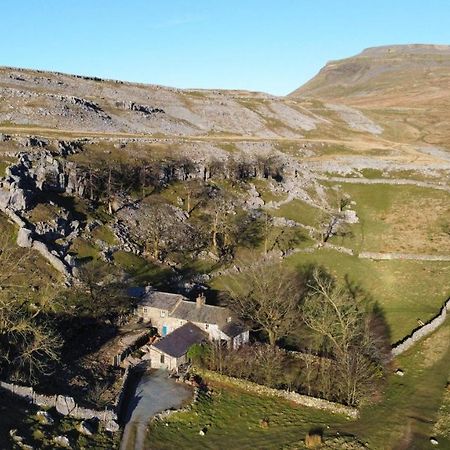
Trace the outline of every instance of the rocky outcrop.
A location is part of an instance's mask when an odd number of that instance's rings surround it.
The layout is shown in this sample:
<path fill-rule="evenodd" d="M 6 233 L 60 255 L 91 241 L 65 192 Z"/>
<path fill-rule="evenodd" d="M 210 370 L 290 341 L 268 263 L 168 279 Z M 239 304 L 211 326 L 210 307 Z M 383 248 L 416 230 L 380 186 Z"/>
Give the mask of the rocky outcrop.
<path fill-rule="evenodd" d="M 42 242 L 35 240 L 32 244 L 32 248 L 39 252 L 52 266 L 55 269 L 59 272 L 63 274 L 66 278 L 70 279 L 72 274 L 72 270 L 65 261 L 55 252 L 50 251 L 46 244 Z"/>
<path fill-rule="evenodd" d="M 139 104 L 132 101 L 126 101 L 122 102 L 116 102 L 116 106 L 123 109 L 133 111 L 140 112 L 144 114 L 145 115 L 164 114 L 165 112 L 163 109 L 146 105 Z"/>

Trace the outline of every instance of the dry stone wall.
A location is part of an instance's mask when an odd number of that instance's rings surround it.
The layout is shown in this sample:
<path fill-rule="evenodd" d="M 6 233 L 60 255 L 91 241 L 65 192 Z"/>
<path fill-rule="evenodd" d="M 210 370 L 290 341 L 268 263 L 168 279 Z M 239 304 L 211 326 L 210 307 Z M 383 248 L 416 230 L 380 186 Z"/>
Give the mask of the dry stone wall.
<path fill-rule="evenodd" d="M 360 252 L 358 257 L 362 259 L 385 260 L 405 260 L 428 261 L 450 261 L 450 255 L 438 255 L 418 254 L 398 253 L 392 252 L 388 253 L 370 252 Z"/>
<path fill-rule="evenodd" d="M 278 397 L 295 403 L 301 405 L 344 415 L 356 420 L 359 416 L 359 409 L 332 402 L 322 399 L 296 393 L 290 391 L 274 389 L 245 380 L 227 376 L 203 369 L 199 374 L 203 374 L 208 378 L 214 381 L 225 382 L 240 388 L 248 392 L 255 393 L 259 395 L 265 395 L 271 397 Z"/>
<path fill-rule="evenodd" d="M 62 415 L 72 417 L 76 419 L 97 419 L 102 422 L 108 431 L 118 431 L 119 427 L 117 421 L 117 414 L 115 410 L 106 408 L 102 411 L 80 407 L 72 397 L 64 396 L 60 395 L 48 396 L 36 393 L 33 388 L 0 381 L 0 388 L 4 389 L 17 396 L 22 398 L 32 404 L 45 408 L 49 408 L 54 407 Z"/>
<path fill-rule="evenodd" d="M 444 323 L 447 317 L 447 313 L 450 309 L 450 297 L 445 303 L 441 310 L 439 314 L 430 321 L 421 327 L 415 330 L 412 334 L 393 346 L 392 350 L 392 354 L 394 357 L 399 355 L 406 351 L 410 348 L 416 343 L 423 338 L 427 336 L 433 332 Z"/>

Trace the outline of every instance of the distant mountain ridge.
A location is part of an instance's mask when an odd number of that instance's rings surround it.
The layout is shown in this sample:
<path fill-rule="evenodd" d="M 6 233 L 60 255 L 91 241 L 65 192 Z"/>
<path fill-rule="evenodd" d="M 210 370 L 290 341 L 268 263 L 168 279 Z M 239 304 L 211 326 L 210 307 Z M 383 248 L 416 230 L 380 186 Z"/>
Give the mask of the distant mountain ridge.
<path fill-rule="evenodd" d="M 336 101 L 357 106 L 410 106 L 449 99 L 450 93 L 450 45 L 440 45 L 410 44 L 412 45 L 401 45 L 374 47 L 363 50 L 360 54 L 346 59 L 331 61 L 326 64 L 314 78 L 290 94 L 290 98 L 315 98 Z"/>

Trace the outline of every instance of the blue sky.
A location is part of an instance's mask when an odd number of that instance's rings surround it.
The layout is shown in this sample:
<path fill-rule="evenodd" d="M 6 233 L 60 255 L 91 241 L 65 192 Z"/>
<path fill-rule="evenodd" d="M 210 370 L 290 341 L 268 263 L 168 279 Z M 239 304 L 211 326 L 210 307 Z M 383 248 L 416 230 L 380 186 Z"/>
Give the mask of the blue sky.
<path fill-rule="evenodd" d="M 238 88 L 264 91 L 279 95 L 287 94 L 308 80 L 329 60 L 351 56 L 370 46 L 406 43 L 429 43 L 450 44 L 450 2 L 446 0 L 421 1 L 417 0 L 334 0 L 117 0 L 1 0 L 0 65 L 43 69 L 181 87 L 204 88 Z"/>

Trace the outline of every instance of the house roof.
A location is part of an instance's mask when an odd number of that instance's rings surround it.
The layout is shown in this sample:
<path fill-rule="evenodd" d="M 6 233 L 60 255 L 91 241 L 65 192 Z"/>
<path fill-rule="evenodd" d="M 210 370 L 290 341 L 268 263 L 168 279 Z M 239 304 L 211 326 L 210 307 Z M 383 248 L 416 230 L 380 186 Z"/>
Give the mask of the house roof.
<path fill-rule="evenodd" d="M 176 306 L 180 301 L 187 301 L 186 297 L 179 294 L 175 294 L 157 291 L 150 291 L 147 295 L 146 294 L 140 302 L 140 306 L 147 306 L 161 309 L 166 310 L 170 313 Z"/>
<path fill-rule="evenodd" d="M 166 310 L 169 316 L 177 319 L 181 319 L 189 322 L 209 324 L 218 326 L 220 330 L 230 337 L 235 337 L 247 329 L 236 318 L 228 308 L 214 305 L 199 304 L 189 300 L 182 295 L 155 291 L 151 291 L 141 300 L 140 305 Z"/>
<path fill-rule="evenodd" d="M 239 335 L 248 329 L 241 323 L 235 320 L 228 322 L 223 326 L 221 327 L 221 331 L 228 336 L 228 337 L 233 338 Z"/>
<path fill-rule="evenodd" d="M 213 324 L 224 325 L 231 316 L 230 311 L 226 308 L 218 306 L 208 305 L 199 305 L 195 302 L 187 301 L 181 301 L 170 314 L 171 317 L 186 320 L 191 322 Z"/>
<path fill-rule="evenodd" d="M 173 332 L 162 338 L 151 346 L 166 354 L 173 357 L 180 357 L 187 353 L 188 349 L 194 344 L 199 344 L 207 339 L 207 334 L 198 327 L 192 323 L 188 322 L 187 323 L 173 331 Z"/>

